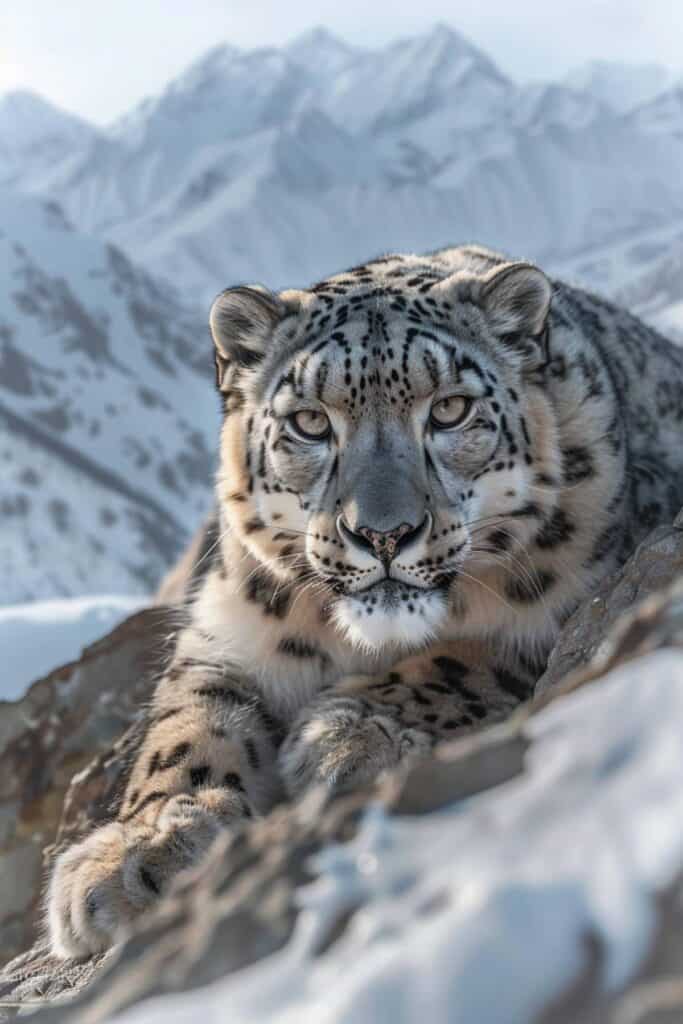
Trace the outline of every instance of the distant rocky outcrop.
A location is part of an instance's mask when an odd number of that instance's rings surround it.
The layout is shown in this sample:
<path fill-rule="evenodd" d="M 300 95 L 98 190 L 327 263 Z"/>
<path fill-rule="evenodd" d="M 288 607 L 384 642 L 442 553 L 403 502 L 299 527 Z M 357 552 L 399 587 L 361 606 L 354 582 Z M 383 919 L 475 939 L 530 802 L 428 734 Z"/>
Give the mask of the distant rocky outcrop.
<path fill-rule="evenodd" d="M 173 287 L 150 276 L 112 245 L 89 236 L 71 225 L 57 203 L 0 190 L 0 464 L 0 514 L 3 526 L 0 542 L 1 604 L 97 593 L 150 593 L 187 544 L 196 523 L 210 505 L 219 422 L 218 403 L 212 401 L 212 358 L 205 313 L 181 301 Z"/>

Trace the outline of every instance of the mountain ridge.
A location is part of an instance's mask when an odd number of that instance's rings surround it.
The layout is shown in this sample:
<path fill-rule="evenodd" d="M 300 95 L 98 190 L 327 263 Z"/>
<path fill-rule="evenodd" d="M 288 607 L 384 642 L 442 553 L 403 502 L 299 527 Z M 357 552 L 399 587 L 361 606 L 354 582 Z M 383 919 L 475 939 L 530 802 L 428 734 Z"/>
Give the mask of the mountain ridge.
<path fill-rule="evenodd" d="M 388 251 L 423 251 L 474 240 L 539 262 L 550 271 L 619 299 L 673 335 L 683 328 L 683 289 L 677 285 L 683 235 L 683 97 L 674 78 L 662 94 L 646 95 L 663 76 L 636 70 L 627 110 L 610 107 L 605 95 L 624 78 L 624 68 L 601 67 L 584 76 L 585 89 L 565 80 L 518 85 L 502 74 L 485 53 L 444 24 L 427 32 L 373 49 L 351 46 L 325 30 L 314 29 L 283 46 L 247 51 L 221 43 L 107 129 L 97 129 L 24 94 L 0 105 L 0 122 L 10 126 L 0 142 L 0 416 L 0 451 L 8 466 L 0 495 L 5 522 L 0 564 L 13 583 L 3 601 L 109 591 L 149 592 L 193 531 L 209 504 L 218 412 L 206 402 L 211 375 L 206 313 L 213 295 L 228 284 L 258 282 L 274 287 L 305 286 L 327 274 Z M 51 545 L 49 567 L 41 550 Z"/>

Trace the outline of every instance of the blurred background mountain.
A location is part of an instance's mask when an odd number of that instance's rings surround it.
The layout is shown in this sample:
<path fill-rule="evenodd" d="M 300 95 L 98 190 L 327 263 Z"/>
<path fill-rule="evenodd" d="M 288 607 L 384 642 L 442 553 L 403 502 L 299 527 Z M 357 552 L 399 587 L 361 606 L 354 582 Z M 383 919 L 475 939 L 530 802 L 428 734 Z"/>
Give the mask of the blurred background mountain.
<path fill-rule="evenodd" d="M 342 266 L 391 250 L 425 250 L 472 239 L 539 261 L 547 268 L 622 301 L 668 333 L 683 332 L 683 79 L 663 66 L 590 62 L 555 81 L 518 86 L 481 50 L 444 23 L 379 49 L 358 48 L 320 27 L 279 48 L 240 49 L 224 43 L 208 51 L 162 89 L 107 127 L 88 123 L 27 90 L 0 95 L 0 566 L 3 604 L 107 592 L 148 595 L 190 537 L 209 505 L 218 422 L 206 320 L 212 295 L 228 284 L 256 280 L 274 287 L 305 285 Z"/>

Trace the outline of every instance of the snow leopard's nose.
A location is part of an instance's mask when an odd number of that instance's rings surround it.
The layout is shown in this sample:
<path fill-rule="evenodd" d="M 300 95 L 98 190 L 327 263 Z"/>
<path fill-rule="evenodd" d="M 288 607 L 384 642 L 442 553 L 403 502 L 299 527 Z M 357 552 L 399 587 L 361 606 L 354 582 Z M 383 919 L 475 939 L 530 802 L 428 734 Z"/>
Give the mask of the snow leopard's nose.
<path fill-rule="evenodd" d="M 387 567 L 397 555 L 423 536 L 429 527 L 430 517 L 428 512 L 421 523 L 417 526 L 407 523 L 403 523 L 387 531 L 381 531 L 362 525 L 351 530 L 341 514 L 337 519 L 337 529 L 342 539 L 358 548 L 370 553 Z"/>

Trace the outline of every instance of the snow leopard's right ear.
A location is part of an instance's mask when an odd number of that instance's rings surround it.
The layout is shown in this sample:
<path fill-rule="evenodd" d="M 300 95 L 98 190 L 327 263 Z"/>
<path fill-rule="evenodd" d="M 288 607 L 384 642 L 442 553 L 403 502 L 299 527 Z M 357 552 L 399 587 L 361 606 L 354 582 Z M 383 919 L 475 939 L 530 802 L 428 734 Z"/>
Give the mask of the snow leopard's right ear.
<path fill-rule="evenodd" d="M 234 388 L 237 376 L 234 371 L 253 366 L 262 359 L 269 345 L 273 332 L 282 320 L 296 311 L 292 304 L 260 285 L 227 288 L 217 296 L 212 305 L 209 318 L 209 324 L 215 347 L 217 383 L 219 390 L 228 392 Z"/>

